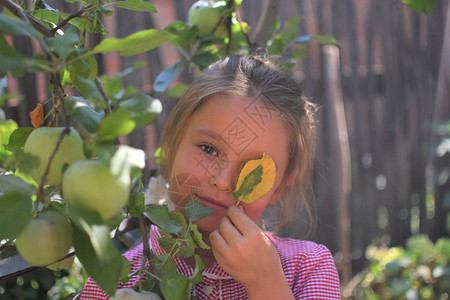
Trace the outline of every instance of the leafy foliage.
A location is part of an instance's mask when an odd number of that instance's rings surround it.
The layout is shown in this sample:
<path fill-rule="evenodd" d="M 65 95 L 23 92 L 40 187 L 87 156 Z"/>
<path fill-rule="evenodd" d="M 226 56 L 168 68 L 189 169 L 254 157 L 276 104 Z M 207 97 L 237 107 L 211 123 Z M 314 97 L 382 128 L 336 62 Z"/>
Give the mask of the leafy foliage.
<path fill-rule="evenodd" d="M 112 7 L 146 13 L 157 13 L 155 6 L 146 0 L 99 1 L 65 0 L 78 6 L 78 12 L 70 13 L 54 8 L 43 0 L 34 0 L 32 10 L 26 10 L 10 0 L 4 0 L 9 4 L 0 15 L 0 104 L 13 97 L 23 97 L 5 93 L 9 75 L 18 78 L 27 73 L 41 73 L 49 80 L 47 86 L 52 96 L 43 104 L 39 103 L 30 116 L 34 129 L 43 126 L 64 128 L 45 162 L 40 162 L 24 151 L 24 146 L 33 128 L 20 127 L 14 121 L 1 119 L 0 124 L 0 231 L 2 259 L 14 251 L 14 241 L 31 219 L 50 209 L 57 210 L 70 220 L 74 231 L 74 246 L 77 258 L 85 270 L 108 294 L 113 295 L 118 281 L 124 282 L 133 275 L 142 276 L 137 288 L 153 291 L 168 299 L 189 299 L 192 286 L 201 280 L 201 272 L 204 268 L 200 258 L 193 253 L 197 247 L 208 249 L 194 221 L 204 217 L 212 211 L 191 200 L 186 207 L 186 214 L 171 211 L 165 206 L 145 206 L 144 187 L 142 183 L 142 170 L 145 166 L 145 156 L 142 150 L 117 144 L 119 138 L 153 122 L 162 110 L 161 102 L 131 85 L 124 86 L 123 81 L 126 76 L 142 67 L 142 62 L 113 76 L 99 75 L 95 55 L 116 52 L 123 56 L 138 55 L 167 43 L 177 46 L 182 58 L 161 72 L 155 79 L 153 87 L 156 92 L 164 92 L 173 97 L 180 97 L 188 89 L 184 83 L 173 84 L 184 70 L 202 71 L 224 54 L 237 53 L 249 53 L 260 47 L 270 48 L 273 55 L 293 58 L 279 62 L 294 69 L 296 60 L 308 52 L 305 43 L 316 40 L 321 43 L 336 42 L 330 37 L 299 37 L 297 31 L 299 19 L 295 18 L 287 21 L 282 31 L 260 46 L 251 41 L 248 34 L 251 28 L 237 17 L 237 13 L 242 1 L 227 1 L 217 23 L 225 24 L 226 34 L 201 33 L 197 25 L 176 21 L 161 29 L 145 29 L 122 38 L 108 37 L 92 47 L 86 45 L 88 34 L 108 34 L 103 19 L 112 14 Z M 74 128 L 82 136 L 86 158 L 102 161 L 113 175 L 132 183 L 127 205 L 112 218 L 104 221 L 98 213 L 66 203 L 60 185 L 46 185 L 46 178 L 68 128 Z M 153 268 L 130 275 L 128 262 L 122 258 L 109 234 L 128 216 L 144 219 L 159 227 L 163 236 L 159 241 L 168 254 L 157 256 L 150 251 L 145 258 Z M 184 257 L 193 256 L 196 263 L 193 278 L 188 278 L 178 275 L 173 260 L 175 256 Z M 40 52 L 30 57 L 20 52 L 10 41 L 16 36 L 30 39 L 40 47 Z M 46 169 L 41 178 L 33 179 L 31 173 L 40 163 L 45 163 Z M 158 155 L 160 162 L 164 163 L 163 155 Z M 46 115 L 44 106 L 51 109 Z M 65 171 L 67 164 L 60 168 Z"/>
<path fill-rule="evenodd" d="M 434 7 L 435 5 L 435 0 L 403 0 L 401 1 L 409 7 L 417 11 L 417 12 L 430 13 Z"/>
<path fill-rule="evenodd" d="M 366 251 L 366 256 L 370 263 L 369 267 L 359 274 L 351 281 L 349 285 L 356 285 L 353 288 L 353 296 L 364 299 L 445 299 L 450 285 L 450 239 L 446 238 L 441 238 L 435 244 L 425 235 L 419 235 L 411 237 L 407 241 L 406 248 L 398 247 L 391 248 L 370 246 Z"/>

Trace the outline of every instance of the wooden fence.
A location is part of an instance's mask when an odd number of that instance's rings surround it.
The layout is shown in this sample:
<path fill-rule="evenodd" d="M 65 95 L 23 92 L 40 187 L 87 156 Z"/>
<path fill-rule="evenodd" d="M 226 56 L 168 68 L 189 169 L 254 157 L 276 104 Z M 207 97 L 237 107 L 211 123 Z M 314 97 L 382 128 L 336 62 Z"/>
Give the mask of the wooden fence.
<path fill-rule="evenodd" d="M 298 15 L 302 17 L 299 27 L 301 35 L 333 35 L 339 42 L 338 48 L 324 47 L 310 43 L 311 56 L 303 60 L 293 75 L 303 82 L 306 93 L 321 107 L 318 113 L 319 129 L 315 184 L 318 219 L 316 232 L 311 238 L 328 246 L 334 254 L 344 281 L 364 267 L 364 250 L 370 244 L 402 245 L 409 236 L 416 233 L 427 233 L 433 239 L 450 234 L 446 222 L 450 204 L 444 205 L 444 197 L 449 197 L 449 179 L 437 183 L 434 176 L 449 166 L 449 154 L 438 158 L 434 154 L 437 140 L 432 129 L 436 124 L 435 111 L 438 106 L 439 121 L 448 121 L 450 117 L 448 106 L 449 99 L 438 98 L 436 94 L 443 42 L 448 0 L 438 0 L 431 15 L 419 14 L 409 9 L 398 0 L 283 0 L 279 14 L 282 26 L 286 19 Z M 141 29 L 164 26 L 176 19 L 185 20 L 188 9 L 193 0 L 153 0 L 160 13 L 151 15 L 121 10 L 105 21 L 112 35 L 121 37 Z M 145 92 L 152 93 L 151 82 L 162 69 L 179 58 L 176 50 L 167 46 L 142 55 L 119 58 L 114 54 L 99 58 L 100 70 L 107 74 L 113 73 L 132 65 L 137 60 L 147 61 L 147 67 L 127 78 L 127 83 L 142 87 Z M 44 79 L 26 75 L 11 89 L 18 89 L 25 94 L 25 100 L 20 102 L 10 101 L 5 110 L 8 116 L 17 120 L 23 125 L 29 124 L 28 113 L 37 102 L 46 99 L 47 93 L 40 84 Z M 132 145 L 146 150 L 149 158 L 148 165 L 153 166 L 152 153 L 158 143 L 162 129 L 175 100 L 156 94 L 163 102 L 164 111 L 155 124 L 133 133 L 128 141 Z M 255 27 L 265 0 L 243 0 L 241 17 Z M 14 40 L 19 47 L 30 52 L 32 48 L 28 40 Z M 183 72 L 181 80 L 190 83 L 191 75 Z M 64 5 L 59 1 L 47 1 L 55 6 Z M 446 58 L 450 56 L 450 50 L 447 46 Z M 442 83 L 445 90 L 449 81 Z"/>

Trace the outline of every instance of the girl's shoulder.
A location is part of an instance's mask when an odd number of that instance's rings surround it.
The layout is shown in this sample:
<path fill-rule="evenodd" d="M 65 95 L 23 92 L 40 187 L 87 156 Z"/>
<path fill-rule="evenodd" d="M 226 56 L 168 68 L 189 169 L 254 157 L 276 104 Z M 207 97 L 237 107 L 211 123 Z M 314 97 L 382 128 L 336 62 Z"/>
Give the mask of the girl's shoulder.
<path fill-rule="evenodd" d="M 340 290 L 339 277 L 332 254 L 326 246 L 309 241 L 277 237 L 270 233 L 266 233 L 269 238 L 275 245 L 279 254 L 284 273 L 287 281 L 294 293 L 295 299 L 340 299 Z"/>

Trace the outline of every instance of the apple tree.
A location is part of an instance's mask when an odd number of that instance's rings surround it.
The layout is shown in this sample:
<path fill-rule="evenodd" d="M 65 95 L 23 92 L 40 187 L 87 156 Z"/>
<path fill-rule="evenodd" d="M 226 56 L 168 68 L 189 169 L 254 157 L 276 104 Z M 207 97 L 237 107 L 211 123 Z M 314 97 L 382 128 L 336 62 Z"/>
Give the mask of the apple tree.
<path fill-rule="evenodd" d="M 334 43 L 334 38 L 323 36 L 298 36 L 298 17 L 287 20 L 282 31 L 277 29 L 276 12 L 280 4 L 279 0 L 268 1 L 265 12 L 259 21 L 253 40 L 249 37 L 250 27 L 238 17 L 241 0 L 215 1 L 197 1 L 188 11 L 188 22 L 176 21 L 161 29 L 148 29 L 139 31 L 122 38 L 106 37 L 90 48 L 86 44 L 87 34 L 107 34 L 103 20 L 113 13 L 112 8 L 133 10 L 144 13 L 157 13 L 155 6 L 145 0 L 65 0 L 79 7 L 77 13 L 69 13 L 53 8 L 43 0 L 33 0 L 33 9 L 27 10 L 12 0 L 0 0 L 3 10 L 0 14 L 0 104 L 16 96 L 3 92 L 9 76 L 19 78 L 28 72 L 43 73 L 48 78 L 47 87 L 52 96 L 43 104 L 50 108 L 45 115 L 41 102 L 29 113 L 33 127 L 21 127 L 13 120 L 0 119 L 0 251 L 15 247 L 24 259 L 36 266 L 46 266 L 55 269 L 70 265 L 72 248 L 89 275 L 109 294 L 113 295 L 119 280 L 123 282 L 135 275 L 140 276 L 136 290 L 151 291 L 166 299 L 189 299 L 191 287 L 201 279 L 202 262 L 194 252 L 197 247 L 208 248 L 193 222 L 211 212 L 192 200 L 186 208 L 185 215 L 169 210 L 167 206 L 145 205 L 142 170 L 145 166 L 145 154 L 142 150 L 119 144 L 119 138 L 152 123 L 161 111 L 161 102 L 136 88 L 124 86 L 121 81 L 141 64 L 113 76 L 98 74 L 95 55 L 116 52 L 123 56 L 138 55 L 167 43 L 177 48 L 181 58 L 158 75 L 153 84 L 153 90 L 179 98 L 188 88 L 184 83 L 173 84 L 184 69 L 201 71 L 225 54 L 236 53 L 252 53 L 261 48 L 267 49 L 271 55 L 287 68 L 293 68 L 297 60 L 308 54 L 307 42 Z M 138 219 L 144 244 L 144 264 L 149 261 L 150 270 L 141 269 L 137 274 L 130 274 L 129 263 L 119 254 L 109 234 L 130 216 Z M 145 222 L 158 226 L 168 245 L 167 256 L 157 257 L 149 248 Z M 187 278 L 177 274 L 172 256 L 195 256 L 196 265 L 194 277 Z M 27 36 L 39 45 L 39 52 L 30 58 L 17 50 L 10 41 L 13 36 Z"/>

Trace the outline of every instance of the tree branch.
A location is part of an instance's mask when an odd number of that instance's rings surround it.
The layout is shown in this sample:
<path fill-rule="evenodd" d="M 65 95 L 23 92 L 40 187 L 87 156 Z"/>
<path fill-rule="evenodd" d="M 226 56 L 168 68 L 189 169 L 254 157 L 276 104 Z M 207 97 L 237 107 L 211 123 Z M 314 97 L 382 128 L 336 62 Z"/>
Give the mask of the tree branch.
<path fill-rule="evenodd" d="M 62 28 L 71 20 L 75 18 L 79 17 L 84 13 L 93 7 L 92 3 L 87 5 L 82 8 L 82 9 L 75 13 L 70 15 L 54 28 L 51 30 L 53 34 L 57 32 L 57 30 L 61 29 Z"/>
<path fill-rule="evenodd" d="M 139 284 L 140 288 L 142 283 L 142 278 L 145 272 L 145 264 L 147 260 L 150 264 L 151 272 L 156 275 L 157 273 L 157 269 L 153 260 L 152 261 L 151 253 L 145 223 L 145 218 L 142 214 L 138 216 L 139 226 L 143 244 L 144 251 L 144 255 L 140 272 L 139 276 L 140 276 Z M 156 284 L 159 289 L 159 282 L 157 279 Z"/>
<path fill-rule="evenodd" d="M 232 14 L 229 14 L 231 15 L 227 17 L 227 32 L 229 39 L 227 46 L 227 54 L 230 54 L 231 47 L 232 41 Z M 232 8 L 234 4 L 234 0 L 230 0 L 227 4 L 227 9 L 231 9 Z"/>
<path fill-rule="evenodd" d="M 252 43 L 251 47 L 253 51 L 261 47 L 265 47 L 267 42 L 272 35 L 274 25 L 276 21 L 280 5 L 281 0 L 268 0 L 268 1 L 265 7 L 262 15 L 259 20 L 256 28 L 256 32 L 253 44 Z"/>
<path fill-rule="evenodd" d="M 251 41 L 248 33 L 247 30 L 245 30 L 243 26 L 242 27 L 243 22 L 239 12 L 237 10 L 236 12 L 236 16 L 241 28 L 241 30 L 247 42 L 249 48 L 250 46 L 251 48 L 252 43 Z"/>
<path fill-rule="evenodd" d="M 101 83 L 97 76 L 95 79 L 96 88 L 97 87 L 100 92 L 101 95 L 105 101 L 105 102 L 107 105 L 107 107 L 105 113 L 107 114 L 111 113 L 112 110 L 111 109 L 110 102 L 102 85 L 101 84 Z"/>
<path fill-rule="evenodd" d="M 10 0 L 0 0 L 0 5 L 2 5 L 12 13 L 16 16 L 25 21 L 30 23 L 35 29 L 46 37 L 50 37 L 54 36 L 54 35 L 51 30 L 37 21 L 30 15 L 23 10 L 19 5 L 14 2 Z"/>

